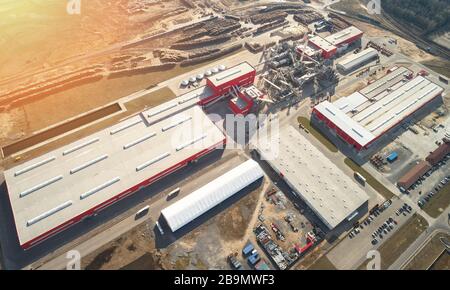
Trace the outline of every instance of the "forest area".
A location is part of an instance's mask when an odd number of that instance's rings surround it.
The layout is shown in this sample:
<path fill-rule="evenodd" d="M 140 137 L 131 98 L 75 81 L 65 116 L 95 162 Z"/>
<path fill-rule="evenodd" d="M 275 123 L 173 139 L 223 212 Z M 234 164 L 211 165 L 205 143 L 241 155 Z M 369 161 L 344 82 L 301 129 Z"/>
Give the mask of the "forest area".
<path fill-rule="evenodd" d="M 399 21 L 413 25 L 423 33 L 431 33 L 441 31 L 448 31 L 450 28 L 450 0 L 382 0 L 382 6 L 383 10 L 399 20 Z"/>

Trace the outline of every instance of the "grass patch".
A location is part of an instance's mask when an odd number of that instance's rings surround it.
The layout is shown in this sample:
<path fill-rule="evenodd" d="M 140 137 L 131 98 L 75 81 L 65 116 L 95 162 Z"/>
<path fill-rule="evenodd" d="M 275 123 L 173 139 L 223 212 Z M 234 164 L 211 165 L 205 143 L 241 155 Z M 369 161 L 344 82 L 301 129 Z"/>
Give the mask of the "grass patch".
<path fill-rule="evenodd" d="M 446 60 L 442 59 L 433 59 L 433 60 L 421 62 L 424 65 L 430 69 L 434 71 L 447 77 L 450 77 L 450 62 Z"/>
<path fill-rule="evenodd" d="M 305 129 L 306 129 L 317 139 L 329 150 L 334 153 L 338 153 L 338 148 L 331 142 L 321 133 L 314 128 L 311 123 L 310 120 L 304 117 L 298 117 L 297 121 L 298 119 L 299 124 L 303 125 Z"/>
<path fill-rule="evenodd" d="M 448 183 L 431 198 L 429 202 L 428 202 L 424 205 L 423 210 L 429 215 L 434 218 L 437 218 L 447 207 L 450 203 L 450 183 Z"/>
<path fill-rule="evenodd" d="M 326 256 L 327 255 L 324 255 L 319 259 L 312 265 L 307 269 L 309 270 L 337 270 L 337 269 L 332 263 Z"/>
<path fill-rule="evenodd" d="M 431 270 L 450 270 L 450 254 L 447 253 L 443 253 L 442 255 L 435 263 L 430 269 Z"/>
<path fill-rule="evenodd" d="M 366 180 L 368 184 L 384 197 L 387 199 L 392 199 L 395 195 L 387 188 L 363 168 L 348 158 L 346 158 L 344 162 L 348 166 L 354 171 L 360 173 Z"/>
<path fill-rule="evenodd" d="M 445 249 L 445 247 L 440 240 L 440 238 L 445 238 L 449 239 L 450 235 L 443 233 L 441 233 L 434 236 L 428 243 L 410 262 L 405 268 L 407 270 L 427 270 L 433 263 L 442 253 Z"/>
<path fill-rule="evenodd" d="M 428 226 L 428 224 L 424 218 L 418 214 L 414 214 L 401 228 L 384 243 L 383 243 L 378 250 L 381 255 L 381 269 L 384 270 L 388 269 L 390 265 L 394 263 L 407 248 L 418 238 L 420 234 L 424 232 Z M 368 259 L 358 268 L 362 270 L 368 269 L 367 268 Z"/>
<path fill-rule="evenodd" d="M 358 0 L 342 0 L 339 2 L 331 5 L 332 8 L 341 11 L 348 13 L 352 15 L 363 14 L 367 14 L 367 10 L 365 9 L 361 6 L 361 2 Z"/>

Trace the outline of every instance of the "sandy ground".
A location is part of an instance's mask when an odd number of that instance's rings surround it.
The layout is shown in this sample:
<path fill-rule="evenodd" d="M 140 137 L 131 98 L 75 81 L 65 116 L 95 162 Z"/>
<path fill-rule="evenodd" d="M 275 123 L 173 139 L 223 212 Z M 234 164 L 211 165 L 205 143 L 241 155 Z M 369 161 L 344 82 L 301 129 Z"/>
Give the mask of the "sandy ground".
<path fill-rule="evenodd" d="M 427 53 L 420 49 L 413 43 L 402 38 L 388 31 L 377 28 L 377 27 L 364 22 L 353 20 L 349 20 L 356 26 L 364 32 L 367 36 L 372 37 L 387 37 L 398 40 L 398 44 L 399 52 L 409 57 L 415 61 L 425 61 L 432 60 L 436 58 L 432 55 Z"/>
<path fill-rule="evenodd" d="M 64 60 L 102 49 L 114 43 L 126 41 L 170 25 L 179 15 L 172 15 L 161 20 L 160 16 L 184 7 L 180 2 L 175 0 L 163 1 L 140 13 L 128 14 L 128 8 L 133 6 L 134 1 L 124 0 L 111 1 L 93 0 L 82 2 L 80 14 L 70 15 L 66 7 L 67 1 L 49 0 L 44 5 L 32 0 L 23 1 L 10 1 L 3 3 L 0 12 L 0 46 L 2 50 L 0 57 L 0 79 L 22 74 L 34 70 L 48 68 Z M 188 17 L 193 13 L 189 11 L 182 17 Z"/>

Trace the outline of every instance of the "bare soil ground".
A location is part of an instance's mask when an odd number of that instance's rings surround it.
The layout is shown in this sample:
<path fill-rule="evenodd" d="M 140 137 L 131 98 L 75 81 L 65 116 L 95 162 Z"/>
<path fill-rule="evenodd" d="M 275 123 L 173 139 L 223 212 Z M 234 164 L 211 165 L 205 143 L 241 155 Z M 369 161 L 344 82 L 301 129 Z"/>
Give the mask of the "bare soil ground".
<path fill-rule="evenodd" d="M 67 11 L 67 1 L 51 0 L 42 5 L 39 1 L 25 0 L 23 1 L 6 1 L 0 9 L 0 46 L 2 50 L 0 57 L 0 79 L 23 75 L 30 72 L 49 68 L 70 58 L 87 54 L 107 47 L 114 43 L 123 42 L 170 25 L 171 21 L 177 18 L 176 14 L 170 14 L 184 7 L 178 0 L 162 1 L 139 11 L 132 9 L 142 5 L 142 1 L 127 0 L 109 1 L 94 0 L 82 1 L 80 15 L 70 15 Z M 187 10 L 184 17 L 190 16 L 191 12 Z M 162 14 L 166 17 L 161 19 Z"/>
<path fill-rule="evenodd" d="M 2 148 L 3 157 L 7 157 L 20 151 L 38 144 L 45 141 L 63 134 L 67 132 L 81 127 L 95 121 L 113 114 L 121 111 L 121 108 L 119 104 L 116 103 L 111 105 L 104 107 L 74 119 L 52 128 L 36 134 L 27 138 L 11 144 L 6 146 Z"/>
<path fill-rule="evenodd" d="M 428 61 L 436 59 L 436 57 L 424 51 L 419 48 L 413 43 L 400 37 L 393 33 L 379 28 L 373 25 L 363 22 L 352 19 L 348 21 L 352 23 L 357 27 L 363 31 L 367 36 L 372 37 L 388 37 L 397 40 L 399 52 L 409 57 L 415 61 L 421 62 L 422 61 Z"/>
<path fill-rule="evenodd" d="M 436 262 L 431 268 L 431 270 L 450 270 L 450 254 L 448 253 L 444 253 Z"/>
<path fill-rule="evenodd" d="M 82 268 L 89 269 L 205 269 L 228 269 L 226 256 L 232 252 L 243 247 L 246 241 L 245 237 L 260 197 L 264 186 L 262 186 L 243 197 L 229 208 L 215 216 L 165 249 L 156 249 L 152 222 L 145 222 L 113 242 L 106 245 L 84 259 Z"/>
<path fill-rule="evenodd" d="M 367 85 L 367 81 L 365 80 L 361 80 L 354 83 L 349 86 L 344 86 L 346 87 L 342 89 L 337 92 L 338 95 L 343 96 L 347 96 L 366 87 Z"/>

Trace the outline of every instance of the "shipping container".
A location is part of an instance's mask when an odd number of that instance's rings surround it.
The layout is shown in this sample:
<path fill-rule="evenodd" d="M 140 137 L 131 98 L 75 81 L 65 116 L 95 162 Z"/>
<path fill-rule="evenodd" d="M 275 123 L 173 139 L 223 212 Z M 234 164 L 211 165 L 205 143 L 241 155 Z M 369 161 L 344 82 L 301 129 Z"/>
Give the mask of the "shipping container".
<path fill-rule="evenodd" d="M 243 248 L 242 252 L 244 256 L 247 256 L 251 254 L 254 249 L 254 246 L 250 243 L 249 243 Z"/>
<path fill-rule="evenodd" d="M 258 261 L 259 263 L 260 258 L 259 253 L 258 255 L 257 253 L 253 255 L 248 258 L 248 262 L 252 265 L 255 265 Z"/>
<path fill-rule="evenodd" d="M 269 266 L 267 264 L 264 260 L 260 260 L 255 266 L 255 269 L 258 270 L 270 270 Z"/>
<path fill-rule="evenodd" d="M 398 159 L 398 154 L 397 152 L 393 152 L 387 157 L 387 161 L 391 163 L 392 163 Z"/>

